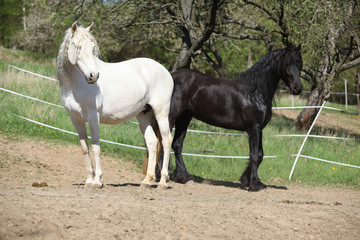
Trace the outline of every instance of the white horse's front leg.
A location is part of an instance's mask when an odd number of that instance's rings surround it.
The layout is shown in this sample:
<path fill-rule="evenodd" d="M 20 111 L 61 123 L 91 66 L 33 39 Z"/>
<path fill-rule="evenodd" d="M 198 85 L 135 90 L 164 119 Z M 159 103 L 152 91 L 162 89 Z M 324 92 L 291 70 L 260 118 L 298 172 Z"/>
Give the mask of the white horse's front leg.
<path fill-rule="evenodd" d="M 82 151 L 84 158 L 85 165 L 87 172 L 87 176 L 85 184 L 86 187 L 91 187 L 92 185 L 93 180 L 94 176 L 94 170 L 91 161 L 89 150 L 88 141 L 87 136 L 86 139 L 80 138 L 80 142 Z"/>
<path fill-rule="evenodd" d="M 92 143 L 92 150 L 95 160 L 96 171 L 95 172 L 95 176 L 92 183 L 93 187 L 100 188 L 103 186 L 101 182 L 103 174 L 102 167 L 101 169 L 100 154 L 100 145 Z"/>
<path fill-rule="evenodd" d="M 101 182 L 103 174 L 101 166 L 100 155 L 100 151 L 99 132 L 99 128 L 100 126 L 98 113 L 94 111 L 91 115 L 89 112 L 89 119 L 88 119 L 91 136 L 92 142 L 92 151 L 94 156 L 95 162 L 95 175 L 91 185 L 94 187 L 100 188 L 102 187 L 102 183 Z"/>
<path fill-rule="evenodd" d="M 78 133 L 80 139 L 80 143 L 82 151 L 84 158 L 85 165 L 87 172 L 87 176 L 85 184 L 85 186 L 89 187 L 93 185 L 92 184 L 94 176 L 94 170 L 92 165 L 89 151 L 88 140 L 85 122 L 80 122 L 78 121 L 70 115 L 73 124 L 75 128 Z"/>

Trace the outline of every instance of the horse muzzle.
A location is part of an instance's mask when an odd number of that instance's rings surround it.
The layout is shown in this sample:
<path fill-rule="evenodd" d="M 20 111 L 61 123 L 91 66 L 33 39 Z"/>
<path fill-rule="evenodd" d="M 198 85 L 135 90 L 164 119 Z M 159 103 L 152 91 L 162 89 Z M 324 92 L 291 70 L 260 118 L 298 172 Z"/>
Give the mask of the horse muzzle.
<path fill-rule="evenodd" d="M 92 84 L 96 83 L 99 77 L 99 74 L 101 73 L 93 74 L 95 73 L 90 73 L 90 76 L 85 78 L 87 79 L 86 80 L 88 84 Z"/>
<path fill-rule="evenodd" d="M 292 91 L 290 91 L 292 95 L 300 95 L 302 92 L 302 86 L 301 85 L 299 86 L 295 86 L 290 89 Z"/>

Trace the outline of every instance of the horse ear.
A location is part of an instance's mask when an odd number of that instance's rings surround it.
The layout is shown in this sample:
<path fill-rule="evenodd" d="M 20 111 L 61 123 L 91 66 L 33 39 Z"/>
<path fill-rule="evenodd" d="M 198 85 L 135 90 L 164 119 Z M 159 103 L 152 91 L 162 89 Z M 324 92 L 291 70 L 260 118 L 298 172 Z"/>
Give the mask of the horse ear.
<path fill-rule="evenodd" d="M 92 22 L 91 25 L 86 28 L 87 31 L 92 32 L 94 24 L 94 22 Z"/>
<path fill-rule="evenodd" d="M 75 21 L 72 25 L 71 30 L 72 34 L 77 30 L 78 26 L 77 25 L 77 21 Z"/>

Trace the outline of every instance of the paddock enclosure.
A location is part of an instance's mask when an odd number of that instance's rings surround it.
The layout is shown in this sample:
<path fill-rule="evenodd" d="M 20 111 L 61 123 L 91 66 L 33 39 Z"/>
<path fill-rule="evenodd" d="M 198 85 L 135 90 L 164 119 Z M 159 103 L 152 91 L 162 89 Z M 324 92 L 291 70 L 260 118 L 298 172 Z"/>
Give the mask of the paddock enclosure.
<path fill-rule="evenodd" d="M 138 184 L 143 177 L 133 159 L 144 159 L 144 142 L 136 124 L 130 122 L 120 129 L 121 134 L 111 135 L 108 128 L 102 129 L 101 136 L 107 140 L 116 142 L 113 148 L 107 142 L 101 145 L 109 150 L 102 153 L 103 169 L 106 173 L 103 180 L 104 189 L 84 189 L 84 165 L 76 134 L 64 109 L 60 106 L 59 89 L 55 82 L 15 70 L 3 64 L 1 73 L 0 160 L 0 239 L 206 239 L 357 239 L 360 233 L 360 200 L 358 168 L 340 167 L 334 163 L 323 163 L 322 170 L 337 181 L 328 183 L 319 180 L 320 172 L 315 172 L 316 181 L 307 180 L 314 172 L 300 171 L 305 166 L 304 170 L 319 169 L 321 162 L 306 158 L 298 164 L 292 182 L 286 181 L 295 157 L 281 157 L 264 160 L 263 169 L 267 179 L 263 182 L 272 186 L 259 192 L 250 193 L 239 188 L 238 177 L 227 178 L 222 181 L 212 181 L 203 165 L 194 184 L 183 185 L 169 182 L 170 189 L 163 191 L 157 188 L 141 189 Z M 355 140 L 321 140 L 317 137 L 307 144 L 302 154 L 359 166 L 359 152 Z M 229 155 L 235 156 L 234 162 L 239 163 L 249 156 L 246 148 L 243 153 L 232 153 L 227 151 L 203 152 L 207 145 L 189 146 L 185 153 L 197 154 L 201 157 L 187 156 L 188 161 L 195 162 L 210 155 L 226 156 L 214 159 L 223 165 Z M 312 149 L 318 141 L 335 142 L 340 156 L 324 156 Z M 303 137 L 298 137 L 298 141 L 283 152 L 277 149 L 268 149 L 269 156 L 297 153 Z M 335 125 L 340 121 L 329 112 L 323 111 L 318 121 L 323 126 Z M 278 132 L 266 132 L 268 141 L 274 142 L 279 138 L 285 145 L 292 141 L 290 137 L 274 137 L 269 134 L 290 134 L 281 127 Z M 345 115 L 340 120 L 352 126 L 351 132 L 359 135 L 358 118 Z M 343 173 L 356 181 L 347 186 L 337 179 Z M 283 174 L 273 173 L 276 168 L 272 162 L 278 162 L 283 166 L 289 162 Z M 45 76 L 54 76 L 50 73 L 18 64 L 22 68 Z M 296 110 L 287 110 L 289 117 L 296 117 Z M 207 139 L 220 140 L 209 133 Z M 112 149 L 118 153 L 114 159 Z M 134 149 L 128 154 L 127 147 Z M 191 132 L 189 139 L 197 134 Z M 55 129 L 64 129 L 66 134 Z M 213 160 L 207 157 L 204 161 Z M 279 113 L 285 110 L 275 110 Z"/>
<path fill-rule="evenodd" d="M 297 183 L 283 184 L 281 179 L 275 180 L 275 185 L 259 192 L 253 193 L 239 189 L 239 182 L 206 181 L 183 185 L 171 182 L 169 190 L 164 191 L 156 188 L 146 189 L 139 188 L 139 180 L 142 176 L 132 163 L 103 155 L 103 167 L 106 172 L 103 189 L 86 189 L 83 184 L 83 164 L 78 145 L 46 140 L 40 138 L 30 139 L 0 133 L 0 179 L 2 183 L 0 189 L 0 239 L 169 239 L 331 239 L 357 239 L 360 234 L 360 191 L 334 187 L 315 187 Z"/>

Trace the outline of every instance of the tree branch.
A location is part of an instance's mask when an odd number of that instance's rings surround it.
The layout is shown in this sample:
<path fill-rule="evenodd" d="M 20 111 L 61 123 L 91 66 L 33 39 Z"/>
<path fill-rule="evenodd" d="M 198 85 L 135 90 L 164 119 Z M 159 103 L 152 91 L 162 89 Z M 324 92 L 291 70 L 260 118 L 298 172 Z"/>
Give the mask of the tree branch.
<path fill-rule="evenodd" d="M 230 18 L 227 16 L 225 16 L 224 19 L 224 21 L 222 21 L 222 24 L 235 24 L 249 29 L 263 32 L 267 34 L 268 34 L 268 29 L 264 26 L 257 24 L 244 21 L 240 21 L 236 19 Z"/>
<path fill-rule="evenodd" d="M 216 14 L 218 9 L 223 2 L 224 1 L 212 0 L 212 2 L 211 6 L 209 10 L 207 19 L 205 23 L 205 29 L 202 34 L 202 36 L 198 39 L 197 39 L 193 45 L 195 49 L 194 48 L 195 52 L 206 40 L 208 40 L 214 29 L 216 20 Z"/>
<path fill-rule="evenodd" d="M 273 14 L 264 7 L 263 7 L 260 5 L 254 2 L 246 0 L 243 0 L 246 6 L 247 5 L 251 5 L 262 10 L 263 11 L 268 15 L 270 19 L 277 23 L 277 19 L 275 18 Z"/>
<path fill-rule="evenodd" d="M 117 9 L 121 7 L 125 4 L 126 4 L 128 0 L 123 0 L 125 1 L 119 1 L 122 2 L 108 12 L 108 14 L 110 14 L 117 10 Z"/>
<path fill-rule="evenodd" d="M 263 39 L 267 36 L 257 36 L 246 34 L 240 34 L 238 35 L 230 34 L 223 32 L 219 32 L 217 31 L 213 33 L 216 36 L 223 36 L 229 38 L 240 40 L 246 40 L 244 39 L 255 40 L 265 40 Z"/>
<path fill-rule="evenodd" d="M 340 69 L 339 68 L 339 72 L 355 67 L 360 64 L 360 57 L 359 57 L 355 59 L 342 65 Z"/>

